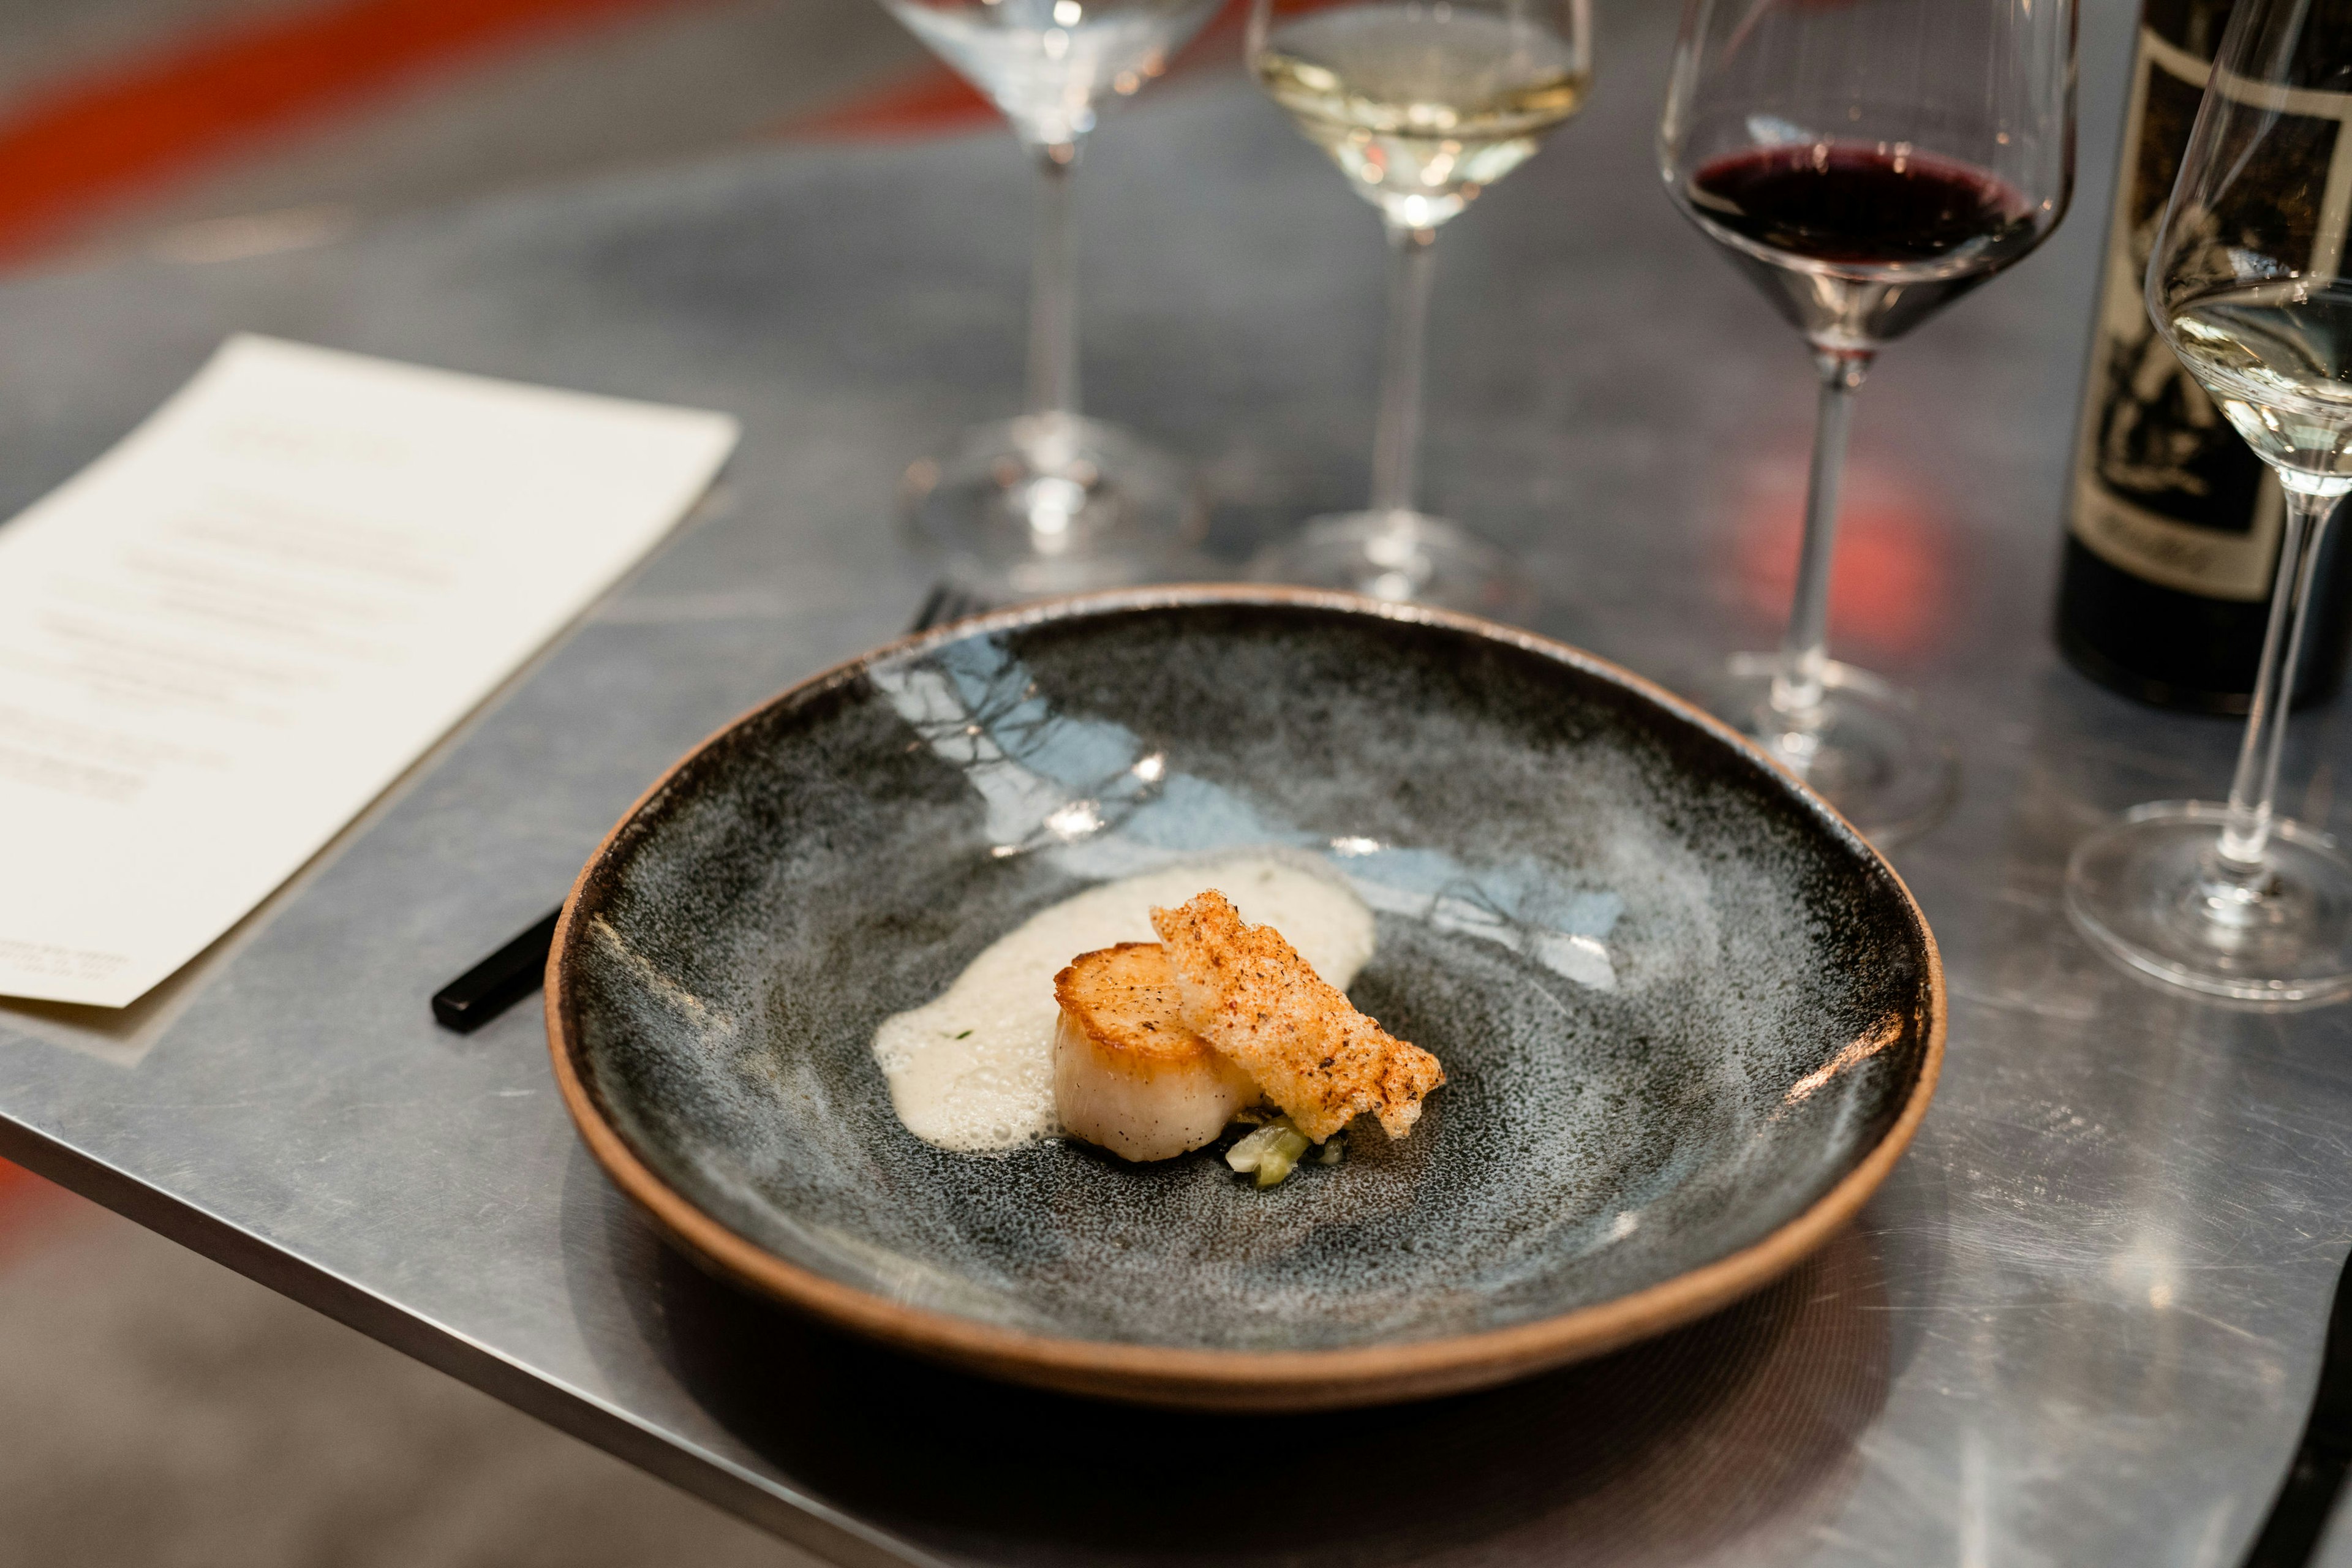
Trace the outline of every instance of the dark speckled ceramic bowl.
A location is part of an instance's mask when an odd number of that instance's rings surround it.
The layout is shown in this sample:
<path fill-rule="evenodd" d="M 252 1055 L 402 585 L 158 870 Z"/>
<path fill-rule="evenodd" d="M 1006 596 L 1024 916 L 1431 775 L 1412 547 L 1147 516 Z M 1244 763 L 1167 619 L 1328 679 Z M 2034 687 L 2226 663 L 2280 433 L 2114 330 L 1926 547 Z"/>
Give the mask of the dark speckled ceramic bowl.
<path fill-rule="evenodd" d="M 1394 1400 L 1500 1382 L 1665 1330 L 1757 1288 L 1820 1244 L 1882 1180 L 1926 1109 L 1940 1058 L 1945 1007 L 1934 940 L 1895 874 L 1820 800 L 1724 728 L 1623 671 L 1568 647 L 1469 619 L 1276 588 L 1192 588 L 1124 593 L 999 614 L 914 637 L 813 679 L 735 722 L 680 763 L 625 816 L 580 876 L 556 941 L 546 998 L 557 1078 L 594 1156 L 676 1238 L 719 1268 L 792 1304 L 901 1347 L 1008 1377 L 1093 1394 L 1203 1406 L 1303 1408 Z M 989 1157 L 946 1152 L 903 1130 L 870 1048 L 879 1021 L 932 998 L 990 942 L 1080 888 L 1138 869 L 1254 844 L 1321 859 L 1377 911 L 1379 949 L 1350 990 L 1360 1006 L 1441 1057 L 1451 1076 L 1408 1141 L 1354 1132 L 1346 1162 L 1258 1192 L 1208 1152 L 1140 1167 L 1057 1140 Z"/>

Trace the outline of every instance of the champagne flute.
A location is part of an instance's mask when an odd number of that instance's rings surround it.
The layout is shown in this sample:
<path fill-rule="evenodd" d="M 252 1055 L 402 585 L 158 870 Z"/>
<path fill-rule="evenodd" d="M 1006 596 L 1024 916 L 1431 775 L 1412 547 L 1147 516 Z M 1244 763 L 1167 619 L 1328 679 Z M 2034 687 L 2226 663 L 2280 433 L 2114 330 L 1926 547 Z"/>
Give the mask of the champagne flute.
<path fill-rule="evenodd" d="M 2224 37 L 2151 257 L 2145 295 L 2154 324 L 2238 432 L 2279 477 L 2285 496 L 2270 622 L 2228 803 L 2169 802 L 2142 805 L 2078 847 L 2067 867 L 2066 907 L 2078 927 L 2112 953 L 2147 975 L 2207 994 L 2280 1005 L 2352 996 L 2352 862 L 2331 837 L 2277 814 L 2277 782 L 2292 672 L 2308 618 L 2315 563 L 2338 498 L 2352 487 L 2352 283 L 2342 275 L 2352 183 L 2352 0 L 2240 0 Z"/>
<path fill-rule="evenodd" d="M 1882 846 L 1925 829 L 1948 809 L 1958 786 L 1953 750 L 1908 692 L 1827 656 L 1832 550 L 1853 399 L 1882 347 L 2033 249 L 2058 224 L 2071 197 L 2074 168 L 2075 13 L 2067 0 L 1687 0 L 1659 138 L 1660 165 L 1671 199 L 1763 292 L 1811 346 L 1822 389 L 1792 613 L 1778 655 L 1740 655 L 1703 697 L 1722 719 L 1746 729 Z"/>
<path fill-rule="evenodd" d="M 1589 0 L 1254 0 L 1245 48 L 1263 88 L 1337 163 L 1352 187 L 1381 214 L 1390 247 L 1389 317 L 1368 509 L 1310 520 L 1298 540 L 1259 557 L 1256 576 L 1470 609 L 1504 609 L 1519 597 L 1518 581 L 1505 555 L 1453 523 L 1420 511 L 1414 502 L 1427 309 L 1437 231 L 1484 190 L 1532 155 L 1545 134 L 1577 112 L 1588 88 L 1591 66 Z"/>
<path fill-rule="evenodd" d="M 969 430 L 952 453 L 912 464 L 901 488 L 905 520 L 916 541 L 944 557 L 951 575 L 989 596 L 1023 597 L 1134 582 L 1171 574 L 1206 524 L 1182 464 L 1116 426 L 1081 415 L 1068 184 L 1101 107 L 1148 84 L 1218 8 L 1219 0 L 882 0 L 883 5 L 939 57 L 987 95 L 1005 116 L 1040 174 L 1031 304 L 1027 413 Z"/>

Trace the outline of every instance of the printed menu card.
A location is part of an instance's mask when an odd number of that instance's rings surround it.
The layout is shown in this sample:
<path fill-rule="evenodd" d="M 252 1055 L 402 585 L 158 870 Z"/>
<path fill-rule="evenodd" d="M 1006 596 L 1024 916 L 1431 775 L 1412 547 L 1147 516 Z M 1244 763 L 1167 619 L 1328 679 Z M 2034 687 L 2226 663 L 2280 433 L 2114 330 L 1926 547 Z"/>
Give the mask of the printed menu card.
<path fill-rule="evenodd" d="M 740 434 L 730 416 L 488 380 L 257 337 L 237 336 L 123 442 L 0 530 L 0 995 L 125 1007 L 232 927 L 668 531 L 709 486 Z"/>

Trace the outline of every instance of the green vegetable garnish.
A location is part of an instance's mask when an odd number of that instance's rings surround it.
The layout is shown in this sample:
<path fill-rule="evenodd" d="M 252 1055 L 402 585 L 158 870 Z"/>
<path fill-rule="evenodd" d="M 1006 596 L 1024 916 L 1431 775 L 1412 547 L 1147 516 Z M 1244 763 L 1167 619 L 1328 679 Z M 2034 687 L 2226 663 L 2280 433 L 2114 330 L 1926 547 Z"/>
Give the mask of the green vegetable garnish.
<path fill-rule="evenodd" d="M 1286 1116 L 1278 1117 L 1242 1138 L 1225 1155 L 1227 1164 L 1237 1173 L 1255 1173 L 1255 1185 L 1262 1189 L 1277 1184 L 1292 1173 L 1300 1158 L 1311 1146 L 1308 1141 Z"/>

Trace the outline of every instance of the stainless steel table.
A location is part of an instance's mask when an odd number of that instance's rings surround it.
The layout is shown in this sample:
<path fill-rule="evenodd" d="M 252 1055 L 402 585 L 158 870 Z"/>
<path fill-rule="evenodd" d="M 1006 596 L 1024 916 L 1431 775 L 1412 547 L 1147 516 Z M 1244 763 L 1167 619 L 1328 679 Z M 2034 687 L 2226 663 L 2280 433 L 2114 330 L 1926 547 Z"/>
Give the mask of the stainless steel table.
<path fill-rule="evenodd" d="M 2131 6 L 2102 0 L 2084 16 L 2084 174 L 2074 215 L 2048 249 L 1891 353 L 1862 401 L 1853 491 L 1864 638 L 1849 650 L 1922 686 L 1964 741 L 1967 794 L 1956 817 L 1898 858 L 1943 941 L 1955 1003 L 1948 1077 L 1917 1144 L 1861 1221 L 1784 1284 L 1663 1342 L 1512 1390 L 1405 1410 L 1248 1424 L 1137 1415 L 971 1383 L 833 1338 L 731 1294 L 670 1257 L 583 1155 L 552 1093 L 530 1008 L 462 1039 L 429 1023 L 428 992 L 542 910 L 645 781 L 734 710 L 899 628 L 926 585 L 885 515 L 902 463 L 1016 400 L 1027 177 L 1007 138 L 796 149 L 531 195 L 381 228 L 330 249 L 207 266 L 135 262 L 0 289 L 0 506 L 30 500 L 107 446 L 238 327 L 514 377 L 735 410 L 749 432 L 730 478 L 678 541 L 178 986 L 124 1020 L 19 1006 L 0 1014 L 0 1152 L 842 1563 L 2221 1564 L 2242 1550 L 2297 1437 L 2352 1205 L 2352 1010 L 2255 1016 L 2154 992 L 2095 959 L 2057 911 L 2063 856 L 2086 826 L 2134 801 L 2222 788 L 2232 728 L 2134 709 L 2058 666 L 2047 633 L 2060 494 L 2102 231 Z M 1667 206 L 1649 162 L 1672 6 L 1631 0 L 1607 12 L 1605 74 L 1587 116 L 1448 232 L 1441 250 L 1429 462 L 1431 499 L 1521 549 L 1548 599 L 1538 624 L 1664 679 L 1772 633 L 1779 519 L 1794 516 L 1812 396 L 1799 345 Z M 1235 76 L 1162 88 L 1107 130 L 1080 184 L 1091 404 L 1202 458 L 1222 497 L 1215 542 L 1228 551 L 1364 485 L 1381 251 L 1370 212 Z M 2326 712 L 2296 731 L 2298 810 L 2341 823 L 2334 783 L 2352 746 Z"/>

